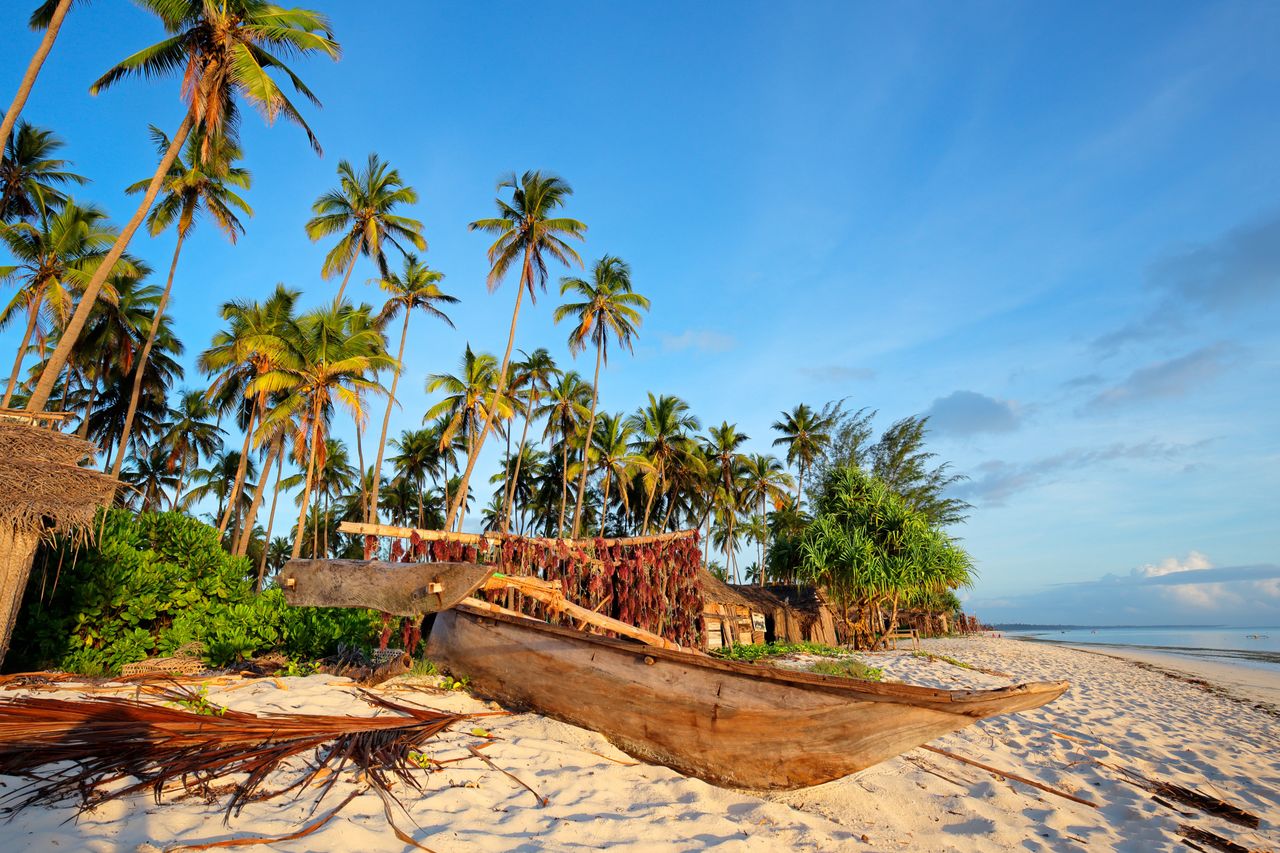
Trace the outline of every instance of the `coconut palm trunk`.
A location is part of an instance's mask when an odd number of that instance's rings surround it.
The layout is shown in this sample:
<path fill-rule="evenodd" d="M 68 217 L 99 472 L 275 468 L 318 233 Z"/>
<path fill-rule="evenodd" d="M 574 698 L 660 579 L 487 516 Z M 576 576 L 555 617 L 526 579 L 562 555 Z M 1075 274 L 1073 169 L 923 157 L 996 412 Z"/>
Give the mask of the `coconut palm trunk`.
<path fill-rule="evenodd" d="M 277 458 L 277 470 L 272 501 L 265 533 L 264 546 L 260 557 L 258 570 L 257 589 L 259 593 L 263 588 L 265 577 L 265 571 L 268 555 L 270 550 L 274 520 L 280 488 L 284 454 L 282 449 Z"/>
<path fill-rule="evenodd" d="M 252 406 L 239 461 L 231 492 L 234 496 L 238 496 L 242 487 L 246 474 L 253 431 L 259 410 L 261 395 L 256 395 Z M 228 501 L 228 505 L 220 520 L 218 531 L 220 537 L 225 533 L 231 518 L 233 508 L 236 502 L 234 498 Z"/>
<path fill-rule="evenodd" d="M 73 0 L 60 0 L 52 15 L 40 44 L 34 54 L 20 83 L 16 94 L 0 125 L 0 141 L 7 141 L 23 109 L 44 62 L 51 50 L 60 28 Z"/>
<path fill-rule="evenodd" d="M 449 507 L 445 523 L 445 530 L 449 530 L 457 517 L 459 531 L 461 528 L 461 519 L 459 515 L 459 509 L 464 500 L 468 490 L 468 484 L 480 452 L 492 427 L 495 408 L 505 389 L 508 369 L 513 348 L 523 294 L 526 287 L 532 288 L 533 277 L 532 262 L 532 248 L 526 248 L 520 285 L 517 289 L 517 298 L 514 306 L 507 345 L 497 376 L 492 402 L 485 413 L 484 421 L 478 440 L 469 454 L 467 466 L 462 475 L 458 491 Z M 563 511 L 562 513 L 561 528 L 563 528 Z"/>
<path fill-rule="evenodd" d="M 391 414 L 396 401 L 396 392 L 400 376 L 403 370 L 403 357 L 409 324 L 410 310 L 406 309 L 402 331 L 402 335 L 397 354 L 397 366 L 394 371 L 386 410 L 380 436 L 373 478 L 372 494 L 365 520 L 378 523 L 378 505 L 382 467 Z M 419 508 L 419 524 L 421 524 L 421 502 Z"/>
<path fill-rule="evenodd" d="M 572 537 L 576 539 L 579 535 L 583 503 L 588 470 L 588 463 L 589 451 L 597 413 L 599 377 L 603 352 L 603 336 L 597 342 L 597 356 L 593 382 L 591 411 L 585 438 L 582 457 L 582 470 L 580 474 L 574 514 Z"/>
<path fill-rule="evenodd" d="M 364 243 L 364 237 L 362 235 L 355 249 L 355 251 L 344 275 L 343 279 L 336 297 L 336 302 L 341 303 L 345 289 L 348 283 L 357 261 L 363 249 Z"/>
<path fill-rule="evenodd" d="M 292 552 L 292 557 L 296 559 L 300 556 L 309 506 L 309 500 L 312 488 L 315 471 L 316 453 L 316 445 L 319 439 L 320 419 L 321 415 L 317 401 L 313 406 L 311 436 L 307 472 L 304 483 L 304 490 L 301 497 L 301 506 L 297 529 Z"/>
<path fill-rule="evenodd" d="M 562 443 L 562 490 L 557 532 L 557 537 L 563 537 L 567 507 L 568 473 L 568 448 L 569 440 L 567 435 L 564 435 Z"/>
<path fill-rule="evenodd" d="M 25 355 L 38 321 L 40 301 L 33 299 L 30 304 L 28 322 L 20 345 L 18 349 L 13 368 L 0 408 L 8 408 L 12 397 L 17 385 Z"/>
<path fill-rule="evenodd" d="M 253 497 L 232 551 L 233 555 L 246 555 L 256 516 L 264 496 L 268 473 L 276 458 L 280 454 L 283 442 L 282 438 L 278 438 L 269 447 L 268 454 L 262 469 L 262 474 L 255 488 Z"/>
<path fill-rule="evenodd" d="M 194 107 L 189 109 L 158 166 L 139 206 L 88 283 L 71 319 L 61 336 L 57 346 L 47 362 L 26 407 L 26 411 L 39 412 L 44 410 L 58 377 L 65 366 L 92 311 L 104 283 L 119 260 L 157 197 L 169 171 L 182 148 L 195 122 Z"/>
<path fill-rule="evenodd" d="M 155 311 L 145 343 L 135 368 L 130 399 L 115 460 L 111 472 L 112 477 L 118 477 L 122 467 L 140 398 L 146 364 L 155 341 L 169 298 L 186 232 L 179 229 L 165 288 Z"/>
<path fill-rule="evenodd" d="M 364 463 L 363 446 L 363 436 L 364 430 L 358 418 L 355 423 L 356 431 L 357 458 L 359 474 L 360 505 L 362 516 L 366 517 L 369 513 L 368 491 L 366 479 L 366 471 Z"/>
<path fill-rule="evenodd" d="M 511 517 L 514 513 L 514 505 L 516 485 L 518 482 L 527 444 L 527 435 L 532 413 L 537 408 L 538 396 L 535 391 L 531 396 L 525 414 L 518 454 L 513 473 L 507 485 L 507 490 L 502 528 L 502 533 L 509 533 Z"/>

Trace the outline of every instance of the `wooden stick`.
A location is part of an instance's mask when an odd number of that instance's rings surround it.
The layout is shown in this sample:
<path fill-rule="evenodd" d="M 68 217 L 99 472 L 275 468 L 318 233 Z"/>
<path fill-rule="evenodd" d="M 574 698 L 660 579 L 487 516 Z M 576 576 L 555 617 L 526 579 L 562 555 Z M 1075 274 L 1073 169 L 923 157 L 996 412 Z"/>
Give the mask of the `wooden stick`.
<path fill-rule="evenodd" d="M 502 606 L 472 597 L 469 597 L 462 600 L 460 603 L 476 609 L 508 616 L 520 618 L 536 622 L 540 621 L 524 613 L 506 608 Z"/>
<path fill-rule="evenodd" d="M 638 640 L 649 645 L 672 650 L 694 652 L 656 634 L 569 602 L 563 597 L 558 584 L 534 578 L 496 574 L 485 583 L 486 590 L 500 590 L 510 587 L 556 611 L 563 613 L 599 628 Z"/>
<path fill-rule="evenodd" d="M 952 759 L 1013 780 L 1078 803 L 1094 808 L 1098 808 L 1097 804 L 1060 790 L 1006 771 L 995 768 L 956 754 L 925 744 L 921 748 Z"/>
<path fill-rule="evenodd" d="M 666 542 L 695 536 L 698 531 L 693 529 L 662 534 L 637 537 L 604 539 L 600 540 L 592 538 L 575 539 L 547 537 L 523 537 L 513 534 L 485 533 L 481 534 L 461 533 L 377 524 L 342 521 L 338 531 L 350 534 L 410 538 L 416 533 L 419 540 L 427 541 L 452 541 L 470 544 L 495 544 L 507 540 L 546 544 L 567 543 L 574 545 L 594 545 L 598 540 L 609 546 L 619 545 L 628 546 Z"/>

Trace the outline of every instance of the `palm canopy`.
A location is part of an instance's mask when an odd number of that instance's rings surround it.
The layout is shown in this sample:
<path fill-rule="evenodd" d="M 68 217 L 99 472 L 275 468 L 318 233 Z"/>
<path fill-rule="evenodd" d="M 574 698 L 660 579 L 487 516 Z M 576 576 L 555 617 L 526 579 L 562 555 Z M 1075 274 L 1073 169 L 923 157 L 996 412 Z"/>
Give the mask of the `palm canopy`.
<path fill-rule="evenodd" d="M 442 291 L 438 284 L 445 278 L 443 273 L 430 268 L 415 255 L 407 253 L 402 272 L 390 274 L 380 279 L 379 284 L 388 297 L 379 315 L 379 321 L 385 324 L 403 312 L 419 310 L 448 324 L 451 329 L 455 325 L 439 306 L 459 303 L 459 299 Z"/>
<path fill-rule="evenodd" d="M 570 352 L 580 353 L 590 342 L 596 344 L 605 362 L 608 358 L 608 342 L 611 337 L 632 352 L 634 338 L 642 322 L 641 309 L 648 310 L 650 301 L 632 290 L 630 266 L 620 258 L 606 255 L 597 261 L 593 268 L 591 280 L 574 277 L 564 277 L 561 282 L 561 295 L 571 292 L 582 298 L 581 302 L 566 303 L 557 307 L 553 315 L 556 322 L 572 316 L 578 321 L 569 338 Z"/>
<path fill-rule="evenodd" d="M 63 190 L 69 185 L 84 185 L 87 179 L 68 170 L 71 162 L 54 156 L 65 144 L 54 132 L 34 126 L 24 121 L 20 123 L 4 143 L 3 157 L 0 161 L 0 223 L 21 219 L 34 219 L 51 210 L 58 210 L 70 200 Z"/>
<path fill-rule="evenodd" d="M 243 156 L 240 147 L 222 135 L 206 142 L 205 133 L 194 133 L 188 138 L 185 153 L 175 159 L 166 174 L 162 195 L 148 215 L 148 230 L 154 237 L 176 222 L 178 231 L 184 237 L 189 234 L 201 210 L 206 212 L 234 244 L 244 228 L 237 215 L 237 211 L 251 217 L 253 212 L 247 202 L 236 193 L 235 189 L 247 190 L 251 182 L 250 172 L 234 163 Z M 152 125 L 149 131 L 158 151 L 163 157 L 171 142 L 166 133 Z M 131 194 L 145 191 L 152 180 L 147 178 L 130 185 L 125 191 Z"/>
<path fill-rule="evenodd" d="M 332 235 L 340 235 L 338 242 L 325 257 L 321 272 L 326 279 L 349 270 L 359 255 L 374 258 L 384 279 L 389 275 L 383 245 L 389 242 L 403 253 L 408 253 L 401 242 L 407 243 L 421 251 L 427 248 L 420 221 L 394 213 L 399 206 L 418 203 L 417 191 L 404 184 L 398 171 L 382 161 L 376 154 L 370 154 L 365 167 L 358 171 L 345 159 L 338 164 L 339 187 L 322 194 L 312 205 L 314 216 L 305 225 L 306 234 L 313 242 Z"/>
<path fill-rule="evenodd" d="M 468 344 L 461 358 L 459 374 L 430 374 L 426 384 L 427 393 L 444 392 L 445 397 L 427 411 L 424 421 L 447 415 L 447 424 L 440 437 L 441 448 L 451 445 L 459 431 L 470 442 L 474 440 L 478 426 L 489 421 L 494 416 L 503 421 L 511 416 L 512 410 L 507 397 L 494 395 L 493 391 L 497 373 L 497 358 L 487 353 L 475 353 Z"/>
<path fill-rule="evenodd" d="M 495 290 L 513 264 L 520 260 L 522 264 L 520 285 L 528 289 L 531 299 L 536 299 L 535 284 L 544 289 L 548 272 L 546 259 L 548 255 L 566 266 L 572 262 L 581 265 L 581 258 L 564 238 L 583 239 L 587 226 L 576 219 L 552 216 L 556 209 L 562 207 L 573 192 L 569 184 L 557 176 L 537 171 L 527 171 L 518 177 L 513 173 L 499 181 L 497 191 L 512 190 L 511 200 L 495 199 L 499 216 L 470 222 L 469 229 L 499 235 L 487 251 L 491 269 L 487 280 L 490 291 Z"/>
<path fill-rule="evenodd" d="M 832 432 L 838 417 L 838 408 L 826 407 L 820 414 L 802 402 L 789 412 L 781 412 L 782 417 L 773 423 L 771 427 L 781 435 L 772 442 L 773 446 L 785 446 L 787 463 L 798 466 L 799 476 L 797 488 L 797 499 L 801 498 L 805 472 L 826 450 L 832 439 Z"/>
<path fill-rule="evenodd" d="M 121 60 L 91 85 L 90 93 L 99 94 L 127 76 L 155 77 L 181 72 L 183 93 L 196 127 L 204 129 L 206 144 L 221 133 L 235 140 L 238 123 L 237 94 L 259 109 L 269 123 L 280 117 L 301 127 L 317 153 L 321 147 L 303 117 L 271 75 L 275 71 L 287 78 L 296 92 L 319 107 L 319 100 L 281 58 L 317 53 L 336 59 L 341 54 L 325 15 L 299 8 L 285 8 L 257 0 L 137 0 L 139 5 L 158 16 L 169 37 Z"/>

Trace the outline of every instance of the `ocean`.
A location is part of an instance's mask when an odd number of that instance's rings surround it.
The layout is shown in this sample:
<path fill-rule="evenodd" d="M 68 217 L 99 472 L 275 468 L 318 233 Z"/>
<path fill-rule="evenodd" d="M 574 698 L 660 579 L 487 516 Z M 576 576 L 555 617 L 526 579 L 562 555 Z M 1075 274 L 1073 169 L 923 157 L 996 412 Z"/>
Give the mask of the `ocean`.
<path fill-rule="evenodd" d="M 1202 627 L 1167 626 L 1137 627 L 1050 627 L 1020 626 L 1015 630 L 1001 631 L 1005 636 L 1073 645 L 1090 645 L 1128 647 L 1168 653 L 1271 670 L 1280 672 L 1280 626 L 1247 627 L 1206 626 Z"/>

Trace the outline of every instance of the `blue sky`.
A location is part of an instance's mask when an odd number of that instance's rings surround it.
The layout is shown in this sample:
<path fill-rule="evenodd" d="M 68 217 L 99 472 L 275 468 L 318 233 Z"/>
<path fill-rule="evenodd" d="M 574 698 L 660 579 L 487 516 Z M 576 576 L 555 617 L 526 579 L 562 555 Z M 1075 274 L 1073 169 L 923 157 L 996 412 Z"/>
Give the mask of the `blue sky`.
<path fill-rule="evenodd" d="M 427 404 L 424 375 L 453 368 L 465 344 L 501 353 L 514 291 L 485 292 L 485 238 L 466 232 L 466 222 L 490 213 L 497 176 L 534 167 L 559 172 L 577 189 L 568 212 L 590 225 L 584 258 L 616 253 L 632 263 L 636 288 L 654 300 L 634 357 L 615 356 L 602 380 L 602 406 L 631 411 L 649 390 L 682 395 L 704 422 L 736 421 L 764 451 L 780 409 L 839 398 L 880 411 L 879 426 L 914 412 L 933 415 L 932 448 L 970 478 L 960 492 L 976 506 L 960 534 L 982 573 L 971 606 L 989 621 L 1280 623 L 1280 331 L 1280 112 L 1273 107 L 1280 82 L 1280 6 L 1254 3 L 1013 4 L 677 3 L 520 5 L 313 1 L 331 16 L 344 59 L 298 66 L 325 106 L 305 111 L 326 152 L 316 158 L 297 129 L 245 116 L 243 139 L 256 214 L 236 248 L 205 226 L 185 248 L 172 310 L 191 362 L 213 332 L 222 300 L 263 295 L 278 281 L 304 289 L 308 305 L 331 297 L 337 287 L 317 275 L 326 246 L 309 244 L 302 231 L 312 199 L 332 185 L 337 162 L 379 152 L 420 191 L 431 262 L 462 302 L 453 313 L 457 331 L 416 318 L 393 432 L 416 425 Z M 130 81 L 94 99 L 86 87 L 114 61 L 162 36 L 156 22 L 130 4 L 101 1 L 73 11 L 23 116 L 66 137 L 67 154 L 94 183 L 85 193 L 122 221 L 131 209 L 121 189 L 154 168 L 148 123 L 171 130 L 181 118 L 176 81 Z M 13 86 L 37 39 L 22 27 L 31 2 L 0 9 L 0 79 Z M 563 365 L 570 362 L 552 291 L 522 315 L 518 347 L 548 346 Z M 170 236 L 136 239 L 133 250 L 162 268 L 173 246 Z M 1194 571 L 1159 583 L 1122 582 Z M 0 342 L 13 347 L 21 330 L 7 329 Z"/>

